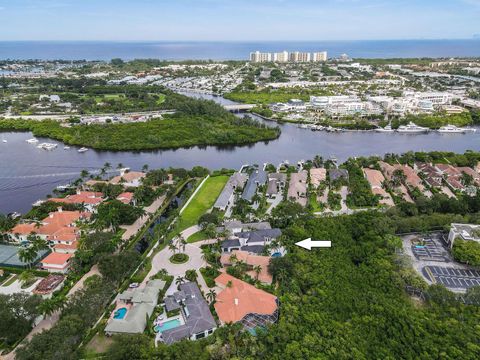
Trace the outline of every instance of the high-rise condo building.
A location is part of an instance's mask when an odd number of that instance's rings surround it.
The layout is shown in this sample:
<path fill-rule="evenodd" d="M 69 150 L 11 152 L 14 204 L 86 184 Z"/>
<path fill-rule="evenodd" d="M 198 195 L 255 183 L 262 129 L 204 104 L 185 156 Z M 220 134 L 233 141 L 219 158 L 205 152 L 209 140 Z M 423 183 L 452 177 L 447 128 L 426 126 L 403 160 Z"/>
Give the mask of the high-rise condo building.
<path fill-rule="evenodd" d="M 313 54 L 312 61 L 315 62 L 323 62 L 327 61 L 327 52 L 325 51 L 321 51 L 323 52 L 314 52 Z"/>
<path fill-rule="evenodd" d="M 270 53 L 262 53 L 258 51 L 250 53 L 250 61 L 256 63 L 268 62 L 272 61 L 272 54 Z"/>
<path fill-rule="evenodd" d="M 283 51 L 283 52 L 274 53 L 273 56 L 273 61 L 275 62 L 284 63 L 289 61 L 289 54 L 287 51 Z"/>
<path fill-rule="evenodd" d="M 309 53 L 303 52 L 299 52 L 298 51 L 290 53 L 290 61 L 295 62 L 310 62 L 311 60 L 311 54 Z"/>

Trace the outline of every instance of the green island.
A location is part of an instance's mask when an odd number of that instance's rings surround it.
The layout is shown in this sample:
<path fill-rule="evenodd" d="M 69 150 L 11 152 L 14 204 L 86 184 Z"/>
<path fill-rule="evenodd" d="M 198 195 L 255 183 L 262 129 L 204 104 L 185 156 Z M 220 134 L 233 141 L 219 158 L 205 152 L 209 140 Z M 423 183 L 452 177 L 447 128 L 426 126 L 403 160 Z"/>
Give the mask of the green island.
<path fill-rule="evenodd" d="M 162 103 L 162 107 L 175 110 L 175 114 L 169 114 L 145 122 L 113 124 L 114 123 L 81 125 L 74 119 L 67 123 L 51 120 L 0 119 L 0 131 L 31 131 L 35 136 L 48 137 L 72 145 L 85 146 L 102 150 L 145 150 L 214 145 L 220 146 L 249 144 L 255 142 L 272 140 L 278 138 L 280 134 L 280 128 L 269 127 L 248 117 L 239 118 L 225 110 L 219 105 L 211 101 L 189 98 L 164 89 L 167 98 Z"/>

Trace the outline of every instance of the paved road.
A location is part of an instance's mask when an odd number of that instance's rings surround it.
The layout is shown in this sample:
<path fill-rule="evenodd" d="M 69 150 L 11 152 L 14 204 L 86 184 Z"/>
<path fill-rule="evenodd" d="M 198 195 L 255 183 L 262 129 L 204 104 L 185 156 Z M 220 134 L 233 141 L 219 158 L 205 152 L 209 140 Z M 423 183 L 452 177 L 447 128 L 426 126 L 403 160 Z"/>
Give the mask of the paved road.
<path fill-rule="evenodd" d="M 153 202 L 150 206 L 145 208 L 146 215 L 139 218 L 131 225 L 125 225 L 121 226 L 122 229 L 126 229 L 122 236 L 122 241 L 126 241 L 136 234 L 149 219 L 150 215 L 155 213 L 163 204 L 165 200 L 166 196 L 161 196 Z"/>
<path fill-rule="evenodd" d="M 29 340 L 35 335 L 44 331 L 52 328 L 58 321 L 60 317 L 60 312 L 58 311 L 47 317 L 42 319 L 31 331 L 24 339 Z M 84 275 L 70 290 L 67 295 L 68 298 L 73 295 L 77 291 L 83 289 L 84 285 L 86 279 L 94 275 L 100 275 L 97 265 L 94 265 L 89 272 Z M 0 359 L 5 360 L 11 360 L 15 359 L 15 350 L 10 353 L 2 356 L 1 355 Z M 21 341 L 24 342 L 25 340 Z"/>

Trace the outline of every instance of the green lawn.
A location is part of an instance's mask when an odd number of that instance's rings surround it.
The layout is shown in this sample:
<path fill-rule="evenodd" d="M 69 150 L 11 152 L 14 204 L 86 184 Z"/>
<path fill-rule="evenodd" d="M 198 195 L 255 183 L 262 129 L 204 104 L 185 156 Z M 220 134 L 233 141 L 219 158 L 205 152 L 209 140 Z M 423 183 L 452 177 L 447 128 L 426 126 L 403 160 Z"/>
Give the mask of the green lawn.
<path fill-rule="evenodd" d="M 181 214 L 177 227 L 177 233 L 197 224 L 199 218 L 213 206 L 216 200 L 223 189 L 229 178 L 228 176 L 217 176 L 208 178 L 192 200 Z"/>
<path fill-rule="evenodd" d="M 209 238 L 208 237 L 203 231 L 198 231 L 200 232 L 195 233 L 186 239 L 188 243 L 193 243 L 199 241 L 205 240 Z"/>

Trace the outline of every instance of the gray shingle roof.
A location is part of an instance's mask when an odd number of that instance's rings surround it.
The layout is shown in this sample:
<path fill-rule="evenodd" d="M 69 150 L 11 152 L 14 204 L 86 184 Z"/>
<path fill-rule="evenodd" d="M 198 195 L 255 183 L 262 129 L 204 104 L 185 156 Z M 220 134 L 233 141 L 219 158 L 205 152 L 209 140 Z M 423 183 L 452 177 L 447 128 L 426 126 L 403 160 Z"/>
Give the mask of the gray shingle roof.
<path fill-rule="evenodd" d="M 186 321 L 185 325 L 184 325 L 162 332 L 162 337 L 167 344 L 169 344 L 191 336 L 195 334 L 204 332 L 216 328 L 217 325 L 210 311 L 209 307 L 196 283 L 192 282 L 188 282 L 180 285 L 180 290 L 186 297 L 185 302 L 184 300 L 185 309 L 184 313 Z"/>
<path fill-rule="evenodd" d="M 231 240 L 225 240 L 222 242 L 222 246 L 223 248 L 238 247 L 240 246 L 240 243 L 238 239 L 233 239 Z"/>
<path fill-rule="evenodd" d="M 330 169 L 329 172 L 329 176 L 331 181 L 336 180 L 342 178 L 348 179 L 348 171 L 345 169 Z"/>
<path fill-rule="evenodd" d="M 243 190 L 242 198 L 248 201 L 251 201 L 256 192 L 258 185 L 262 185 L 266 183 L 267 179 L 267 173 L 263 170 L 257 170 L 251 174 L 246 184 L 244 191 Z"/>
<path fill-rule="evenodd" d="M 242 188 L 247 180 L 247 178 L 244 174 L 234 173 L 229 179 L 224 188 L 217 199 L 214 205 L 215 208 L 219 208 L 221 209 L 227 207 L 228 203 L 234 192 L 235 188 Z"/>
<path fill-rule="evenodd" d="M 281 230 L 277 228 L 273 228 L 275 229 L 269 229 L 250 231 L 234 234 L 240 238 L 247 239 L 247 244 L 251 243 L 255 243 L 264 242 L 266 238 L 276 239 L 277 238 L 282 234 Z"/>

